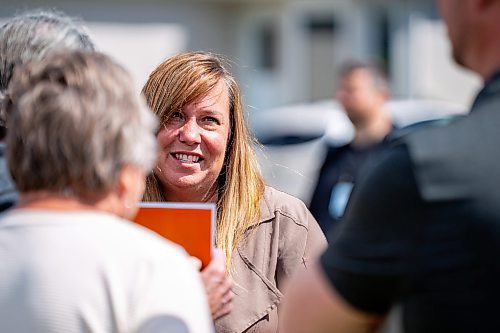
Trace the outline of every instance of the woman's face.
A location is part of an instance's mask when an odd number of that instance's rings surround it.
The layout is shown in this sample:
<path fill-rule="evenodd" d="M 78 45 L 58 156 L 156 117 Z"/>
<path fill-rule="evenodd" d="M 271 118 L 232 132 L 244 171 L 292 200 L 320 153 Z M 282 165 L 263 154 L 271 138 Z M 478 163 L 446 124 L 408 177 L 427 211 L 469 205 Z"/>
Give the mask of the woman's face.
<path fill-rule="evenodd" d="M 207 198 L 207 194 L 213 189 L 223 166 L 225 155 L 230 133 L 230 122 L 229 99 L 227 86 L 221 80 L 206 96 L 190 104 L 186 105 L 184 109 L 173 114 L 160 130 L 157 136 L 157 140 L 160 151 L 157 166 L 153 171 L 163 185 L 165 197 L 170 201 L 200 201 Z"/>

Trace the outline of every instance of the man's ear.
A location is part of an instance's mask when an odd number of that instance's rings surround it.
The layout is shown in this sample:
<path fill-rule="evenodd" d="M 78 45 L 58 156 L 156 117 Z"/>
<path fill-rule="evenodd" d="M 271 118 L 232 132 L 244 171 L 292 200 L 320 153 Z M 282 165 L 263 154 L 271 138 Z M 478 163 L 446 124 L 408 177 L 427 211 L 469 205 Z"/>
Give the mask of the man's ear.
<path fill-rule="evenodd" d="M 119 199 L 123 199 L 126 197 L 126 193 L 128 192 L 130 181 L 131 176 L 130 175 L 130 171 L 127 171 L 127 167 L 125 165 L 120 171 L 118 177 L 118 181 L 116 187 L 116 192 L 117 196 Z"/>
<path fill-rule="evenodd" d="M 488 10 L 494 5 L 499 5 L 500 1 L 498 0 L 473 0 L 476 7 L 477 8 L 481 10 Z"/>
<path fill-rule="evenodd" d="M 145 186 L 145 176 L 139 167 L 128 165 L 124 165 L 119 174 L 119 178 L 115 190 L 116 195 L 124 210 L 122 215 L 128 218 L 134 214 L 135 214 L 137 207 L 137 203 L 141 198 L 143 194 Z"/>
<path fill-rule="evenodd" d="M 120 172 L 117 187 L 117 193 L 121 199 L 125 197 L 129 198 L 130 196 L 135 197 L 139 196 L 144 191 L 145 183 L 145 179 L 144 174 L 139 167 L 130 165 L 126 165 L 122 167 Z"/>

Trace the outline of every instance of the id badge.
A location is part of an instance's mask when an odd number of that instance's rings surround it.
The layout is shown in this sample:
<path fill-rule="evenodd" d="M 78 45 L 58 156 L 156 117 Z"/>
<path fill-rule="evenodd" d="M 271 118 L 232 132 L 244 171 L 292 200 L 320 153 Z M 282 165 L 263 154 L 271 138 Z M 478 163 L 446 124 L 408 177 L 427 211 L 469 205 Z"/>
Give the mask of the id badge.
<path fill-rule="evenodd" d="M 329 213 L 333 218 L 337 219 L 341 218 L 344 214 L 346 206 L 353 188 L 353 183 L 349 182 L 339 182 L 333 187 L 331 192 L 329 204 Z"/>

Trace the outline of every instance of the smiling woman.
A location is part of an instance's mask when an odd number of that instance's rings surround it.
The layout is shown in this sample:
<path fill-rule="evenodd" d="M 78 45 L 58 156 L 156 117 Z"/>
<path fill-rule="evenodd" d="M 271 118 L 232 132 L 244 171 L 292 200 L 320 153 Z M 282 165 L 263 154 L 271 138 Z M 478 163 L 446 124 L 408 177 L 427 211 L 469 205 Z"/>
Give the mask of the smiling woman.
<path fill-rule="evenodd" d="M 161 126 L 156 136 L 160 149 L 157 165 L 148 177 L 144 200 L 151 201 L 215 202 L 217 206 L 216 237 L 216 246 L 224 252 L 226 259 L 220 278 L 228 290 L 214 288 L 213 267 L 212 263 L 201 273 L 209 299 L 217 332 L 255 332 L 276 333 L 278 326 L 278 311 L 283 283 L 294 272 L 305 268 L 309 259 L 317 254 L 326 244 L 325 238 L 316 222 L 303 203 L 297 199 L 264 184 L 253 148 L 255 141 L 248 131 L 241 102 L 239 86 L 218 57 L 208 53 L 183 53 L 168 59 L 158 66 L 151 74 L 143 89 L 148 104 L 160 119 Z M 234 287 L 230 291 L 230 282 L 234 278 Z M 225 272 L 227 268 L 231 278 Z"/>
<path fill-rule="evenodd" d="M 166 201 L 216 201 L 216 180 L 222 167 L 230 131 L 229 124 L 229 101 L 228 92 L 221 80 L 204 96 L 186 105 L 183 110 L 174 112 L 170 118 L 165 121 L 157 136 L 157 140 L 160 148 L 159 159 L 154 174 L 168 190 L 163 192 Z M 162 172 L 166 169 L 170 172 Z"/>

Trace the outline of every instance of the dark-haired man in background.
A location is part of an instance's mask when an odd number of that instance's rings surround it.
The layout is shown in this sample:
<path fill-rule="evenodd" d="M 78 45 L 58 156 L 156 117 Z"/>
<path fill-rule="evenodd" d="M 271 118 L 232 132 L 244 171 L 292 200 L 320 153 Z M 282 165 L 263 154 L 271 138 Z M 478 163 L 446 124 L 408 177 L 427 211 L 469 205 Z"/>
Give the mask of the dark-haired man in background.
<path fill-rule="evenodd" d="M 310 211 L 317 220 L 326 236 L 335 228 L 342 217 L 353 186 L 357 181 L 360 169 L 374 156 L 380 152 L 384 145 L 382 140 L 393 128 L 392 122 L 385 108 L 386 103 L 389 97 L 389 88 L 386 76 L 381 67 L 374 63 L 357 61 L 350 61 L 344 64 L 340 72 L 340 78 L 336 96 L 338 101 L 342 106 L 347 116 L 353 125 L 355 131 L 352 140 L 346 144 L 336 145 L 328 143 L 326 156 L 320 171 L 316 186 L 310 204 Z"/>

